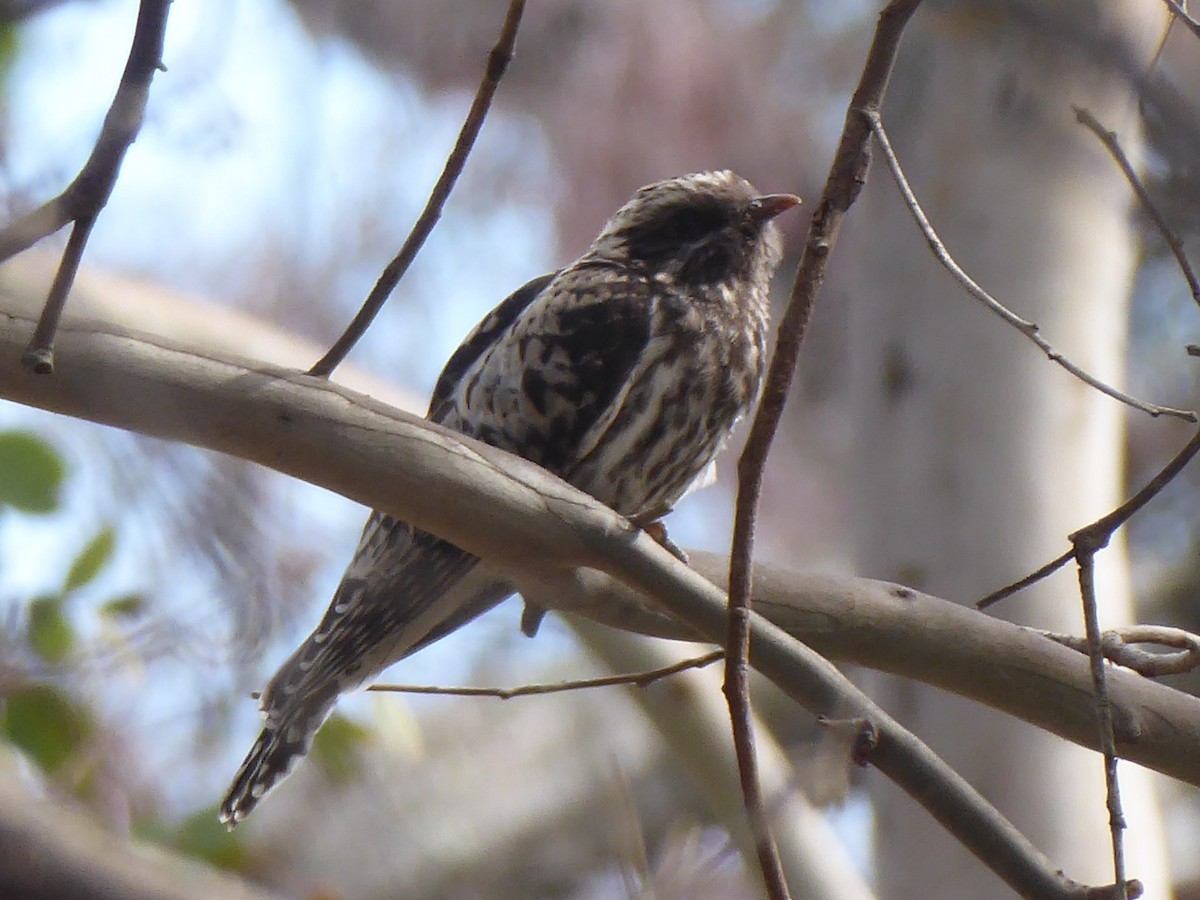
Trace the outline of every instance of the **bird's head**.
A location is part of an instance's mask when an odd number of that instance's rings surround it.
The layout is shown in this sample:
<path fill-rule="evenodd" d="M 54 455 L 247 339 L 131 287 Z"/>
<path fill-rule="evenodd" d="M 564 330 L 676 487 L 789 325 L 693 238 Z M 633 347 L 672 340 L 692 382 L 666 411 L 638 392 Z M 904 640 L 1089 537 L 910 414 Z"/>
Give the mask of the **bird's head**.
<path fill-rule="evenodd" d="M 761 194 L 746 180 L 727 170 L 680 176 L 643 187 L 610 218 L 591 248 L 592 255 L 631 265 L 675 290 L 686 291 L 731 286 L 745 281 L 764 287 L 780 261 L 781 239 L 771 219 L 800 202 L 793 194 Z"/>

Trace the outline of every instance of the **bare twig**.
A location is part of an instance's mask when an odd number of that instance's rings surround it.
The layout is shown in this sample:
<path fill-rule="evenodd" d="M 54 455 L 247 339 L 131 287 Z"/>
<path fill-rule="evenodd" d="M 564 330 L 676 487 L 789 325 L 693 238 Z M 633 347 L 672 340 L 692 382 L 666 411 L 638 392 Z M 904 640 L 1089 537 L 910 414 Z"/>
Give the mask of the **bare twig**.
<path fill-rule="evenodd" d="M 405 274 L 440 218 L 443 208 L 463 170 L 487 115 L 499 84 L 512 58 L 518 31 L 526 0 L 511 0 L 497 40 L 489 53 L 484 73 L 455 144 L 423 210 L 396 256 L 388 263 L 357 314 L 331 348 L 308 372 L 313 376 L 328 377 L 366 332 L 392 292 Z"/>
<path fill-rule="evenodd" d="M 1095 590 L 1094 558 L 1098 548 L 1083 541 L 1076 541 L 1075 547 L 1085 624 L 1085 629 L 1094 696 L 1094 704 L 1100 744 L 1104 759 L 1106 802 L 1109 818 L 1116 896 L 1122 900 L 1127 898 L 1123 839 L 1126 825 L 1120 798 L 1118 774 L 1118 760 L 1114 735 L 1112 706 L 1108 691 Z"/>
<path fill-rule="evenodd" d="M 1106 546 L 1112 535 L 1170 483 L 1200 450 L 1200 429 L 1163 469 L 1127 501 L 1103 517 L 1068 536 L 1074 548 L 1090 545 L 1095 551 Z M 976 603 L 976 607 L 981 609 L 1039 581 L 1055 571 L 1078 553 L 1078 549 L 1072 549 L 1020 581 L 994 592 Z"/>
<path fill-rule="evenodd" d="M 1017 315 L 1000 303 L 970 277 L 952 257 L 930 223 L 906 178 L 888 138 L 877 110 L 867 113 L 868 120 L 890 171 L 912 216 L 935 257 L 973 297 L 978 300 L 989 310 L 1029 339 L 1052 361 L 1080 380 L 1119 402 L 1155 417 L 1166 415 L 1194 423 L 1198 421 L 1195 411 L 1177 409 L 1153 404 L 1133 398 L 1084 371 L 1056 350 L 1041 336 L 1039 327 Z"/>
<path fill-rule="evenodd" d="M 738 467 L 739 479 L 729 579 L 729 605 L 725 690 L 734 730 L 734 739 L 748 816 L 759 847 L 760 863 L 772 900 L 787 896 L 779 861 L 766 822 L 756 768 L 748 684 L 749 623 L 752 570 L 751 565 L 757 506 L 761 493 L 764 468 L 796 370 L 799 354 L 825 274 L 829 255 L 837 239 L 842 220 L 862 188 L 869 164 L 869 113 L 881 105 L 904 27 L 921 0 L 893 0 L 881 13 L 860 81 L 850 102 L 840 143 L 821 197 L 815 209 L 787 309 L 780 324 L 763 395 Z"/>
<path fill-rule="evenodd" d="M 1174 256 L 1185 279 L 1195 302 L 1200 306 L 1200 283 L 1185 254 L 1182 242 L 1166 221 L 1149 196 L 1128 158 L 1123 151 L 1115 133 L 1106 129 L 1089 110 L 1076 106 L 1074 110 L 1077 121 L 1097 136 L 1122 171 L 1142 206 L 1155 225 Z"/>
<path fill-rule="evenodd" d="M 551 684 L 524 685 L 514 688 L 448 687 L 387 684 L 374 684 L 367 689 L 376 692 L 478 697 L 491 697 L 507 700 L 518 697 L 559 693 L 578 690 L 619 685 L 628 685 L 643 688 L 659 680 L 687 670 L 706 667 L 724 657 L 724 651 L 718 650 L 704 655 L 680 661 L 671 665 L 647 671 Z"/>
<path fill-rule="evenodd" d="M 1190 672 L 1200 669 L 1200 636 L 1175 627 L 1146 625 L 1134 625 L 1104 631 L 1101 637 L 1101 647 L 1105 658 L 1118 665 L 1130 669 L 1147 678 Z M 1088 642 L 1086 638 L 1051 632 L 1042 632 L 1045 636 L 1058 643 L 1080 652 L 1088 653 Z M 1134 645 L 1147 644 L 1171 649 L 1175 652 L 1149 651 Z"/>
<path fill-rule="evenodd" d="M 53 341 L 65 302 L 75 278 L 86 243 L 96 219 L 110 197 L 126 152 L 141 128 L 154 71 L 162 68 L 162 54 L 169 0 L 141 0 L 129 56 L 117 90 L 91 154 L 76 178 L 59 196 L 7 226 L 0 234 L 0 263 L 71 222 L 75 223 L 36 329 L 22 358 L 23 365 L 41 374 L 53 372 Z"/>
<path fill-rule="evenodd" d="M 1200 38 L 1200 21 L 1190 16 L 1183 4 L 1180 3 L 1175 0 L 1163 0 L 1176 19 L 1182 22 L 1196 37 Z"/>
<path fill-rule="evenodd" d="M 1026 576 L 987 595 L 976 603 L 977 609 L 983 609 L 1012 595 L 1042 580 L 1060 569 L 1074 558 L 1074 550 L 1067 550 L 1053 560 Z"/>
<path fill-rule="evenodd" d="M 1149 62 L 1146 67 L 1147 76 L 1153 73 L 1157 68 L 1168 41 L 1176 23 L 1177 17 L 1173 15 L 1168 17 L 1168 19 Z M 1144 112 L 1144 104 L 1139 98 L 1139 112 Z"/>

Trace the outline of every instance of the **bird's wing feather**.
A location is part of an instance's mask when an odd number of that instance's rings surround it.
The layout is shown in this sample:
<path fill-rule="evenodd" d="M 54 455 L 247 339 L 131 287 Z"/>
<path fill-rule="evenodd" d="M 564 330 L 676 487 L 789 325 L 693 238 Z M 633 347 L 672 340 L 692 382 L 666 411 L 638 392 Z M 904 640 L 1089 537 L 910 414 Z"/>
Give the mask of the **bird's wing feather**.
<path fill-rule="evenodd" d="M 640 274 L 611 265 L 598 277 L 599 263 L 578 263 L 560 272 L 511 325 L 511 330 L 465 370 L 442 406 L 449 409 L 446 423 L 493 445 L 519 454 L 565 478 L 585 436 L 619 407 L 630 378 L 651 341 L 650 314 L 659 291 Z"/>

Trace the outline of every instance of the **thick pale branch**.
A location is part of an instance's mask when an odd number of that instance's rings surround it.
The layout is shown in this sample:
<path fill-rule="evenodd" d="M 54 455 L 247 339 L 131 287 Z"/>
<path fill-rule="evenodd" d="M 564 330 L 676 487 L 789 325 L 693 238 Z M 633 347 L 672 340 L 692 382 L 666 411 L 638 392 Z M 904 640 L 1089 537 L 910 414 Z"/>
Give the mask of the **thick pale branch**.
<path fill-rule="evenodd" d="M 35 792 L 8 773 L 0 781 L 0 882 L 7 897 L 40 898 L 102 897 L 111 900 L 200 900 L 217 896 L 229 900 L 271 900 L 280 896 L 243 882 L 231 874 L 216 871 L 195 860 L 150 845 L 134 844 L 104 831 L 95 822 L 40 792 Z"/>
<path fill-rule="evenodd" d="M 0 396 L 25 404 L 241 456 L 403 516 L 512 571 L 520 587 L 546 606 L 579 613 L 626 630 L 675 638 L 702 638 L 699 622 L 689 629 L 598 569 L 617 570 L 606 560 L 634 544 L 639 549 L 640 587 L 653 594 L 661 585 L 683 594 L 703 576 L 705 592 L 725 580 L 727 557 L 693 552 L 694 573 L 624 524 L 621 519 L 536 467 L 321 379 L 228 356 L 216 358 L 110 325 L 69 320 L 62 331 L 62 366 L 52 378 L 37 377 L 20 366 L 19 357 L 33 323 L 30 317 L 0 313 Z M 1086 658 L 1036 632 L 900 586 L 860 578 L 807 574 L 762 564 L 755 566 L 755 610 L 825 655 L 926 682 L 1000 709 L 1076 742 L 1095 746 Z M 1123 757 L 1200 787 L 1200 700 L 1119 669 L 1111 672 L 1118 742 Z"/>
<path fill-rule="evenodd" d="M 1097 749 L 1095 720 L 1087 655 L 1039 632 L 976 612 L 969 608 L 895 584 L 856 577 L 798 572 L 789 568 L 760 563 L 755 565 L 754 608 L 766 618 L 823 655 L 932 685 L 993 707 L 1088 748 Z M 1124 668 L 1111 668 L 1108 676 L 1118 750 L 1123 758 L 1200 787 L 1200 699 L 1156 683 Z M 537 593 L 537 602 L 631 631 L 667 638 L 696 639 L 685 627 L 644 606 L 640 595 L 600 572 L 587 571 L 586 577 Z M 723 555 L 689 550 L 691 566 L 717 585 L 723 580 L 729 560 Z"/>
<path fill-rule="evenodd" d="M 35 326 L 30 319 L 0 314 L 0 395 L 26 404 L 237 455 L 334 490 L 412 521 L 507 569 L 518 582 L 547 580 L 580 567 L 600 569 L 644 594 L 712 641 L 722 641 L 726 624 L 725 593 L 606 508 L 533 465 L 318 379 L 233 358 L 215 358 L 160 340 L 98 324 L 71 322 L 60 332 L 59 365 L 53 378 L 35 377 L 20 366 L 20 351 Z M 757 668 L 810 710 L 825 715 L 868 720 L 877 738 L 865 758 L 908 792 L 1018 890 L 1049 896 L 1075 896 L 1074 888 L 951 770 L 846 681 L 832 665 L 759 616 L 753 616 L 752 658 Z M 1048 652 L 1069 652 L 1044 640 Z"/>

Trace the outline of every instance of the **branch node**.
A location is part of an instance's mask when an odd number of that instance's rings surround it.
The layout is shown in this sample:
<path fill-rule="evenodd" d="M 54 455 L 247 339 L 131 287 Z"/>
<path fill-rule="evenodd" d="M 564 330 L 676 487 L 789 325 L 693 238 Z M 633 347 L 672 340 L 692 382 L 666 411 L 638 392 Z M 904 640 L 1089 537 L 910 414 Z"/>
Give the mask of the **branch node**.
<path fill-rule="evenodd" d="M 53 352 L 51 348 L 43 346 L 29 346 L 22 355 L 22 365 L 39 375 L 48 375 L 54 372 Z"/>

